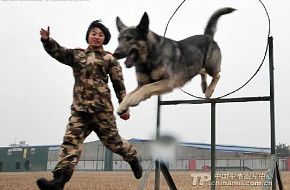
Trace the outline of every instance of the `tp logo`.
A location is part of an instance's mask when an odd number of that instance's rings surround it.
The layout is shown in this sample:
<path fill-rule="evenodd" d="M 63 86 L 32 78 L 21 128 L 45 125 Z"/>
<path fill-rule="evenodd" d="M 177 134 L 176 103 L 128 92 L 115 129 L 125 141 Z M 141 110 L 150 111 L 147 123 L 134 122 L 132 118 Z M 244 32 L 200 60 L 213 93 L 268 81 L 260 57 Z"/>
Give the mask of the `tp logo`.
<path fill-rule="evenodd" d="M 198 174 L 191 174 L 192 179 L 193 177 L 192 185 L 195 186 L 198 184 L 200 186 L 201 186 L 205 183 L 203 182 L 207 182 L 211 180 L 211 175 L 209 174 L 205 174 L 202 173 Z"/>

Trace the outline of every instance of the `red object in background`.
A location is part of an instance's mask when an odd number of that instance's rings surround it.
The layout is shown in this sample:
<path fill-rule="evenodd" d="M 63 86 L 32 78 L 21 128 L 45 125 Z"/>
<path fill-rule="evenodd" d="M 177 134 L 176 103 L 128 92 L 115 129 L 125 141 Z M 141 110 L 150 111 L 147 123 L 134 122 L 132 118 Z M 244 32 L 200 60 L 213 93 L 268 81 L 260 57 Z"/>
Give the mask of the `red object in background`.
<path fill-rule="evenodd" d="M 210 167 L 207 165 L 205 165 L 202 167 L 202 171 L 205 172 L 209 172 L 210 171 Z"/>
<path fill-rule="evenodd" d="M 196 160 L 189 160 L 189 171 L 195 171 L 196 169 Z"/>
<path fill-rule="evenodd" d="M 286 165 L 287 169 L 285 170 L 290 171 L 290 158 L 288 158 L 286 162 L 287 167 Z"/>

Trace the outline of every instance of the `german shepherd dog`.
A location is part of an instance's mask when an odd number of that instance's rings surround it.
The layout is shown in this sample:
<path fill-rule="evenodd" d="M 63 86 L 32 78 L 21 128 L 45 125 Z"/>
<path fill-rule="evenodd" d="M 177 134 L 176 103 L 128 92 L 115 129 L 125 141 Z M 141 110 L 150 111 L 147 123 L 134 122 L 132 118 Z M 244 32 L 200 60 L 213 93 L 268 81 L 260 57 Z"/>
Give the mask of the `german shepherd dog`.
<path fill-rule="evenodd" d="M 138 84 L 137 88 L 126 95 L 124 99 L 119 106 L 117 113 L 121 114 L 127 111 L 131 107 L 136 106 L 142 101 L 154 95 L 159 95 L 170 92 L 175 88 L 181 87 L 197 75 L 201 74 L 201 88 L 206 98 L 210 98 L 215 88 L 220 77 L 221 54 L 219 46 L 213 39 L 216 29 L 217 22 L 220 16 L 233 12 L 235 9 L 228 7 L 217 10 L 212 16 L 208 22 L 203 35 L 195 35 L 179 41 L 175 41 L 156 34 L 149 29 L 149 19 L 146 11 L 141 19 L 137 27 L 126 27 L 118 16 L 116 19 L 116 23 L 119 34 L 118 40 L 119 44 L 113 55 L 118 59 L 127 57 L 124 63 L 128 69 L 135 66 Z M 211 83 L 207 86 L 207 74 L 212 77 Z"/>

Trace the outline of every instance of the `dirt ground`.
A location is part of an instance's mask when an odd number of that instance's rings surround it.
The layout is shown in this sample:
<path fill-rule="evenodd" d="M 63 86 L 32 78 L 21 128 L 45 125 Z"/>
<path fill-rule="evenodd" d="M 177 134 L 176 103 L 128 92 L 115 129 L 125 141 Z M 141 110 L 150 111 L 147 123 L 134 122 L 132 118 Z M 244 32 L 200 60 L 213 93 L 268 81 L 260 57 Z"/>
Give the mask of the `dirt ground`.
<path fill-rule="evenodd" d="M 150 174 L 146 184 L 143 188 L 139 188 L 140 184 L 142 180 L 136 180 L 131 172 L 75 172 L 70 182 L 65 186 L 65 190 L 154 190 L 154 171 L 150 173 Z M 52 176 L 50 172 L 9 173 L 0 172 L 0 190 L 36 190 L 38 189 L 35 182 L 39 177 L 45 177 L 51 180 Z M 189 172 L 172 172 L 172 176 L 174 180 L 178 190 L 211 190 L 210 186 L 208 182 L 201 185 L 193 185 L 193 179 L 192 175 L 201 173 Z M 224 185 L 217 185 L 216 190 L 261 190 L 264 188 L 260 185 L 236 185 Z M 290 172 L 282 172 L 282 179 L 284 186 L 284 190 L 290 190 Z M 161 173 L 160 190 L 167 190 L 169 189 Z M 247 179 L 242 179 L 241 182 L 247 182 Z M 240 171 L 235 173 L 241 173 Z M 273 188 L 270 187 L 269 190 Z"/>

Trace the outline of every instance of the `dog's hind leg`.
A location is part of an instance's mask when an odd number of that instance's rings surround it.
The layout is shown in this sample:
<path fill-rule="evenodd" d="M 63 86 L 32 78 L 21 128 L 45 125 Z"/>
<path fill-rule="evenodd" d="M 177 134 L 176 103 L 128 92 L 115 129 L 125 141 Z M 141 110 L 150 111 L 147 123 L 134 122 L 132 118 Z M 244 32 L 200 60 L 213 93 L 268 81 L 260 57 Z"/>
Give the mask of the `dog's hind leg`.
<path fill-rule="evenodd" d="M 203 69 L 205 68 L 201 69 L 199 75 L 200 73 L 201 79 L 201 88 L 203 93 L 205 93 L 207 88 L 207 73 L 205 69 Z"/>
<path fill-rule="evenodd" d="M 212 76 L 212 80 L 210 84 L 207 88 L 205 92 L 205 96 L 206 98 L 210 98 L 213 93 L 218 82 L 220 78 L 220 74 L 218 73 L 217 73 Z"/>

